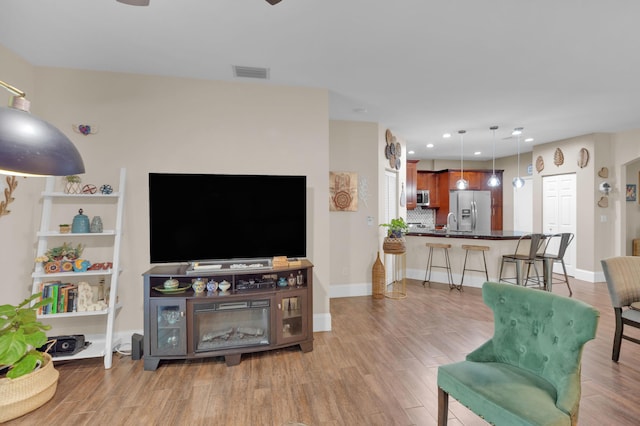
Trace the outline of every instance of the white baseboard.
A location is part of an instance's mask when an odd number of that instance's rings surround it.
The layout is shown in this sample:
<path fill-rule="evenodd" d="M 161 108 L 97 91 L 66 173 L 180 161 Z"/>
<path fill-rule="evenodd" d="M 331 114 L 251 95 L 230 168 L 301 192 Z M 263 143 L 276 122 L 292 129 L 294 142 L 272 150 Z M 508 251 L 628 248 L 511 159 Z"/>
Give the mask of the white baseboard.
<path fill-rule="evenodd" d="M 371 283 L 357 283 L 353 284 L 338 284 L 330 286 L 329 297 L 330 298 L 354 297 L 361 296 L 370 296 L 372 293 Z"/>
<path fill-rule="evenodd" d="M 604 273 L 601 271 L 589 271 L 576 269 L 574 278 L 585 281 L 593 283 L 598 282 L 604 282 L 605 280 Z"/>
<path fill-rule="evenodd" d="M 331 313 L 326 313 L 324 314 L 313 314 L 313 332 L 331 331 Z"/>

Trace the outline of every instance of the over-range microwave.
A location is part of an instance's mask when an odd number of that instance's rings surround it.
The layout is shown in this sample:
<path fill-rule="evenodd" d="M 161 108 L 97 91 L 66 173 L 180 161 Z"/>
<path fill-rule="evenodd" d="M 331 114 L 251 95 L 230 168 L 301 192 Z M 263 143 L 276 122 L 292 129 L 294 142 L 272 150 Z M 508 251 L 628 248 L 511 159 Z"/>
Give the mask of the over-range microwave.
<path fill-rule="evenodd" d="M 418 190 L 417 193 L 417 199 L 416 197 L 417 206 L 429 206 L 430 202 L 430 195 L 429 190 Z"/>

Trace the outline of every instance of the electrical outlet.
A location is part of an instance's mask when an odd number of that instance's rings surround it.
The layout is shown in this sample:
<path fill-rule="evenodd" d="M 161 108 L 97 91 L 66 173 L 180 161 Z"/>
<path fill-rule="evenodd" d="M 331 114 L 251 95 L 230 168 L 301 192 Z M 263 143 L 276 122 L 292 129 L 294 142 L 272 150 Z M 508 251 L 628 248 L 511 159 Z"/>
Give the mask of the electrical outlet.
<path fill-rule="evenodd" d="M 373 226 L 373 219 L 375 219 L 371 216 L 367 216 L 367 225 L 369 226 Z"/>

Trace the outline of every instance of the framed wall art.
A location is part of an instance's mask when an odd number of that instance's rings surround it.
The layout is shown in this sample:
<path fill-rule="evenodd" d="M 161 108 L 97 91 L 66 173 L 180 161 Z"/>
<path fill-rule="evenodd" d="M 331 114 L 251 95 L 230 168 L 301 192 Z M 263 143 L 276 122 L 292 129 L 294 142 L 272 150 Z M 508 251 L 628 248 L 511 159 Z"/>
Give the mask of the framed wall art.
<path fill-rule="evenodd" d="M 358 207 L 358 178 L 357 173 L 349 172 L 330 172 L 330 211 L 357 211 Z"/>
<path fill-rule="evenodd" d="M 637 192 L 637 186 L 634 184 L 627 184 L 626 187 L 626 201 L 636 201 L 637 195 L 636 190 Z"/>

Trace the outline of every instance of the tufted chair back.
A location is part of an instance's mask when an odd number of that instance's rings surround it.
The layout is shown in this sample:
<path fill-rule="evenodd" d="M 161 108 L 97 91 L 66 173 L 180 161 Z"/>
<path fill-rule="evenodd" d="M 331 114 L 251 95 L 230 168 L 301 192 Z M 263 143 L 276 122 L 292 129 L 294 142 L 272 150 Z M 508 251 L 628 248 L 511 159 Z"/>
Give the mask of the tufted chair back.
<path fill-rule="evenodd" d="M 494 362 L 508 364 L 528 371 L 545 379 L 554 386 L 557 393 L 556 406 L 573 417 L 573 413 L 577 414 L 580 397 L 580 368 L 583 345 L 588 341 L 594 339 L 600 312 L 586 303 L 547 292 L 506 284 L 488 282 L 483 285 L 483 300 L 494 311 L 494 335 L 488 342 L 467 356 L 467 360 L 479 362 Z"/>

